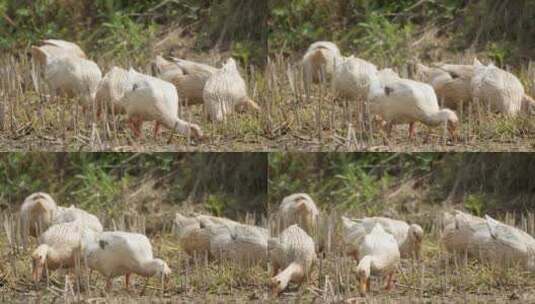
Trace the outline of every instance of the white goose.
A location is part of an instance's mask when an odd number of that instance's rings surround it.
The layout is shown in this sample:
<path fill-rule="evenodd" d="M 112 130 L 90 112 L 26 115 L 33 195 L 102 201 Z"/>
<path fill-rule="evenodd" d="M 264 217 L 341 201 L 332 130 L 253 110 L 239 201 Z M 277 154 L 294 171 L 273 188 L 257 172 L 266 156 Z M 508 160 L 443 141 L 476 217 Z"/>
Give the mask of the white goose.
<path fill-rule="evenodd" d="M 309 233 L 313 234 L 317 226 L 319 215 L 319 211 L 313 199 L 307 193 L 295 193 L 288 196 L 284 197 L 279 208 L 280 229 L 283 229 L 294 224 L 298 224 L 302 228 Z"/>
<path fill-rule="evenodd" d="M 314 241 L 308 234 L 297 225 L 292 225 L 284 230 L 278 237 L 269 239 L 268 244 L 268 251 L 275 276 L 271 280 L 271 284 L 274 294 L 278 294 L 288 287 L 289 282 L 294 282 L 300 284 L 307 278 L 317 260 Z M 279 272 L 280 269 L 284 269 L 283 271 Z"/>
<path fill-rule="evenodd" d="M 155 133 L 158 133 L 160 123 L 169 128 L 187 136 L 190 135 L 196 138 L 201 138 L 203 134 L 199 126 L 185 121 L 177 117 L 178 113 L 178 97 L 175 86 L 170 83 L 157 78 L 139 73 L 132 69 L 128 71 L 129 86 L 124 95 L 124 106 L 131 123 L 131 128 L 136 136 L 141 136 L 141 127 L 144 121 L 151 120 L 156 120 Z"/>
<path fill-rule="evenodd" d="M 506 225 L 486 215 L 485 219 L 473 217 L 467 217 L 462 214 L 458 214 L 455 218 L 455 226 L 448 226 L 444 231 L 441 239 L 447 250 L 452 253 L 465 254 L 483 261 L 491 262 L 498 265 L 507 264 L 511 262 L 519 263 L 524 267 L 531 271 L 535 271 L 535 239 L 525 232 L 512 226 Z"/>
<path fill-rule="evenodd" d="M 95 62 L 66 53 L 60 49 L 44 49 L 39 47 L 32 49 L 32 55 L 44 64 L 44 77 L 50 88 L 54 91 L 60 94 L 64 94 L 70 97 L 80 97 L 82 106 L 85 112 L 93 104 L 98 85 L 102 77 L 102 74 L 98 66 Z"/>
<path fill-rule="evenodd" d="M 98 109 L 97 115 L 100 116 L 101 111 L 107 109 L 109 113 L 120 114 L 125 113 L 125 107 L 123 98 L 129 87 L 128 78 L 128 71 L 119 67 L 114 66 L 104 76 L 99 83 L 96 94 L 96 102 Z"/>
<path fill-rule="evenodd" d="M 132 273 L 147 277 L 147 283 L 151 276 L 156 276 L 165 279 L 171 274 L 171 270 L 165 261 L 153 257 L 153 253 L 151 244 L 148 238 L 144 235 L 136 233 L 117 231 L 105 232 L 98 234 L 90 234 L 84 235 L 83 255 L 89 268 L 97 271 L 107 278 L 106 288 L 111 290 L 113 278 L 121 275 L 125 275 L 125 285 L 128 290 L 130 283 L 130 277 Z"/>
<path fill-rule="evenodd" d="M 163 56 L 158 55 L 151 63 L 151 67 L 152 75 L 166 81 L 173 83 L 176 78 L 184 75 L 183 71 L 173 62 L 169 61 L 162 57 Z"/>
<path fill-rule="evenodd" d="M 472 93 L 471 80 L 473 76 L 473 66 L 467 69 L 465 66 L 455 65 L 443 65 L 439 68 L 428 67 L 422 64 L 417 64 L 417 73 L 422 80 L 433 87 L 440 102 L 441 102 L 447 107 L 454 108 L 458 108 L 462 103 L 466 104 L 472 100 Z"/>
<path fill-rule="evenodd" d="M 267 261 L 268 239 L 268 231 L 264 228 L 243 224 L 228 226 L 224 224 L 215 224 L 211 222 L 201 223 L 209 232 L 210 236 L 210 250 L 211 256 L 221 260 L 229 260 L 243 266 L 247 266 L 261 263 Z"/>
<path fill-rule="evenodd" d="M 176 226 L 180 245 L 182 249 L 190 256 L 201 256 L 209 254 L 210 246 L 210 235 L 208 231 L 200 227 L 200 221 L 196 218 L 190 218 L 182 216 L 177 213 L 175 220 L 175 228 Z"/>
<path fill-rule="evenodd" d="M 172 58 L 176 67 L 182 72 L 182 75 L 177 75 L 170 81 L 176 86 L 179 93 L 182 96 L 186 99 L 188 104 L 203 104 L 203 92 L 205 84 L 210 77 L 220 69 L 218 69 L 209 65 L 183 59 L 176 58 Z"/>
<path fill-rule="evenodd" d="M 475 59 L 474 64 L 474 76 L 471 83 L 472 88 L 472 92 L 474 99 L 479 100 L 489 107 L 491 111 L 502 113 L 513 116 L 517 114 L 521 111 L 525 93 L 523 85 L 515 75 L 496 67 L 492 64 L 485 66 Z"/>
<path fill-rule="evenodd" d="M 84 210 L 76 208 L 75 206 L 71 205 L 69 208 L 59 207 L 53 219 L 52 224 L 54 225 L 64 223 L 73 222 L 77 222 L 82 225 L 82 227 L 92 230 L 96 232 L 103 232 L 103 227 L 98 218 L 94 215 Z"/>
<path fill-rule="evenodd" d="M 527 233 L 517 228 L 502 223 L 486 215 L 485 217 L 486 223 L 493 241 L 495 244 L 496 251 L 491 249 L 491 253 L 495 253 L 498 259 L 507 262 L 519 262 L 530 271 L 535 271 L 535 239 Z"/>
<path fill-rule="evenodd" d="M 319 41 L 311 44 L 303 57 L 302 62 L 305 85 L 309 86 L 313 83 L 318 83 L 321 79 L 326 80 L 334 74 L 336 64 L 341 55 L 339 48 L 334 43 L 327 41 Z"/>
<path fill-rule="evenodd" d="M 77 44 L 63 40 L 53 39 L 42 40 L 41 46 L 32 46 L 32 55 L 34 59 L 38 61 L 38 63 L 42 65 L 46 65 L 48 60 L 49 62 L 52 57 L 56 57 L 71 56 L 86 59 L 87 57 L 85 53 Z"/>
<path fill-rule="evenodd" d="M 210 120 L 215 121 L 223 121 L 227 115 L 231 114 L 236 110 L 240 111 L 246 109 L 250 109 L 253 111 L 258 112 L 260 109 L 258 105 L 247 96 L 247 88 L 244 80 L 240 75 L 235 61 L 230 57 L 222 68 L 209 77 L 203 89 L 203 98 L 206 111 Z"/>
<path fill-rule="evenodd" d="M 37 192 L 26 197 L 20 209 L 21 219 L 21 223 L 23 240 L 26 241 L 26 236 L 31 235 L 29 236 L 37 237 L 51 225 L 58 208 L 56 203 L 52 197 L 48 194 L 43 192 Z"/>
<path fill-rule="evenodd" d="M 390 68 L 386 68 L 382 69 L 377 72 L 377 76 L 380 82 L 382 83 L 387 83 L 400 79 L 400 78 L 399 74 L 392 69 Z"/>
<path fill-rule="evenodd" d="M 360 294 L 365 295 L 370 288 L 370 276 L 374 274 L 386 276 L 386 284 L 385 289 L 390 290 L 394 287 L 394 283 L 393 279 L 394 273 L 400 261 L 400 255 L 397 242 L 393 235 L 386 233 L 381 224 L 377 223 L 369 234 L 365 235 L 359 247 L 359 253 L 361 257 L 357 269 L 357 273 L 360 284 Z"/>
<path fill-rule="evenodd" d="M 419 260 L 424 232 L 421 226 L 417 224 L 409 224 L 403 221 L 393 219 L 384 217 L 368 217 L 352 220 L 345 217 L 342 217 L 344 228 L 344 238 L 348 249 L 347 253 L 358 258 L 359 254 L 358 247 L 364 236 L 369 233 L 377 224 L 381 224 L 382 228 L 388 233 L 394 236 L 397 242 L 400 251 L 401 257 L 415 257 Z"/>
<path fill-rule="evenodd" d="M 42 277 L 43 271 L 45 267 L 49 270 L 54 270 L 62 268 L 71 269 L 75 267 L 77 257 L 80 257 L 81 240 L 82 232 L 85 228 L 79 222 L 75 221 L 50 226 L 46 231 L 39 236 L 38 240 L 39 246 L 32 252 L 33 268 L 32 278 L 37 283 Z"/>
<path fill-rule="evenodd" d="M 418 121 L 429 126 L 433 126 L 446 125 L 451 136 L 455 138 L 455 133 L 458 123 L 457 115 L 452 111 L 448 109 L 440 109 L 436 95 L 432 87 L 427 84 L 407 79 L 400 79 L 383 84 L 375 76 L 370 85 L 370 95 L 368 96 L 370 112 L 380 116 L 389 123 L 388 130 L 389 134 L 393 124 L 398 124 L 409 123 L 409 138 L 413 139 L 416 133 L 415 124 Z"/>
<path fill-rule="evenodd" d="M 343 97 L 364 101 L 368 96 L 371 79 L 377 74 L 377 69 L 375 65 L 362 59 L 351 56 L 340 59 L 335 68 L 334 75 L 333 85 L 335 92 Z"/>
<path fill-rule="evenodd" d="M 207 223 L 218 225 L 222 224 L 230 227 L 240 224 L 229 219 L 219 217 L 204 215 L 200 215 L 189 217 L 183 215 L 179 213 L 176 213 L 174 223 L 181 247 L 189 256 L 201 256 L 210 253 L 210 237 L 211 235 L 209 230 L 205 229 L 204 225 Z M 200 225 L 202 221 L 204 224 Z"/>

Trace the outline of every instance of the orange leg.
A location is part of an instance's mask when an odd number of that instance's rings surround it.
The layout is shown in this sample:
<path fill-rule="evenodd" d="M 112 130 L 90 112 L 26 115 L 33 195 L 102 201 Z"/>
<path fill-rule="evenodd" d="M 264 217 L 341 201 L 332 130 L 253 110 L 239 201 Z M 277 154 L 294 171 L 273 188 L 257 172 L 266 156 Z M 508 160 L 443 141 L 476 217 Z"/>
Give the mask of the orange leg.
<path fill-rule="evenodd" d="M 360 278 L 360 284 L 359 289 L 360 295 L 364 297 L 366 295 L 370 288 L 370 278 Z"/>
<path fill-rule="evenodd" d="M 135 137 L 139 138 L 141 136 L 141 132 L 142 120 L 136 117 L 132 117 L 130 120 L 130 126 L 135 136 Z"/>
<path fill-rule="evenodd" d="M 385 286 L 385 290 L 389 291 L 393 289 L 394 287 L 394 279 L 393 281 L 394 273 L 392 272 L 387 275 L 386 280 L 387 281 Z"/>
<path fill-rule="evenodd" d="M 106 290 L 109 291 L 111 290 L 112 286 L 112 278 L 108 278 L 106 284 Z"/>
<path fill-rule="evenodd" d="M 130 285 L 130 277 L 131 273 L 126 273 L 125 276 L 125 286 L 126 290 L 128 290 Z"/>
<path fill-rule="evenodd" d="M 154 137 L 157 137 L 159 133 L 160 125 L 159 121 L 157 121 L 155 122 L 154 131 Z"/>
<path fill-rule="evenodd" d="M 409 139 L 413 140 L 415 138 L 416 132 L 416 124 L 415 122 L 411 122 L 409 125 Z"/>

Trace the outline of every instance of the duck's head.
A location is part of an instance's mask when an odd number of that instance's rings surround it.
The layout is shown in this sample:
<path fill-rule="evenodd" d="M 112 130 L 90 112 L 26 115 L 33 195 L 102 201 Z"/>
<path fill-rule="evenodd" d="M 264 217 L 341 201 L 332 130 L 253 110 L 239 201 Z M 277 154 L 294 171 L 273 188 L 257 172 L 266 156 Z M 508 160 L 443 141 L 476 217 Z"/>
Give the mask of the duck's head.
<path fill-rule="evenodd" d="M 204 136 L 202 129 L 198 125 L 194 124 L 191 124 L 190 127 L 190 133 L 192 138 L 198 139 L 202 139 Z"/>
<path fill-rule="evenodd" d="M 172 271 L 166 262 L 160 259 L 154 259 L 154 263 L 156 266 L 156 275 L 160 277 L 162 277 L 166 279 L 169 277 L 172 272 Z"/>
<path fill-rule="evenodd" d="M 368 286 L 368 281 L 370 277 L 371 273 L 371 257 L 369 256 L 365 256 L 365 257 L 361 259 L 357 268 L 357 276 L 359 280 L 359 289 L 360 293 L 364 296 L 367 292 Z"/>
<path fill-rule="evenodd" d="M 424 233 L 423 229 L 419 225 L 415 224 L 411 224 L 409 228 L 409 237 L 410 237 L 413 244 L 414 254 L 415 252 L 416 258 L 418 258 L 419 260 L 420 255 L 421 247 L 423 239 Z"/>
<path fill-rule="evenodd" d="M 270 281 L 270 285 L 272 290 L 272 294 L 274 295 L 278 295 L 279 294 L 284 290 L 285 286 L 283 286 L 283 282 L 277 277 L 273 277 Z"/>
<path fill-rule="evenodd" d="M 47 258 L 50 248 L 47 244 L 43 244 L 36 248 L 32 254 L 33 269 L 32 274 L 32 278 L 36 283 L 40 281 Z"/>
<path fill-rule="evenodd" d="M 457 131 L 459 120 L 457 114 L 453 111 L 449 109 L 443 109 L 438 112 L 439 116 L 439 121 L 444 122 L 446 123 L 447 129 L 450 136 L 452 140 L 456 140 L 458 136 Z"/>

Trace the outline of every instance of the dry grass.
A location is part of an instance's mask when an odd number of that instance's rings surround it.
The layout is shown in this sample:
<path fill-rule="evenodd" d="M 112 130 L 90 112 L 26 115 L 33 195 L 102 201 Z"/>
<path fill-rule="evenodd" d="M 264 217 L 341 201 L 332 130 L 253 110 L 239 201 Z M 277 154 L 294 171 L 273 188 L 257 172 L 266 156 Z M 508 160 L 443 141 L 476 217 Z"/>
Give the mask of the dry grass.
<path fill-rule="evenodd" d="M 447 140 L 442 127 L 430 131 L 421 125 L 416 141 L 408 141 L 407 126 L 398 126 L 389 140 L 371 124 L 363 122 L 365 116 L 354 101 L 340 100 L 334 97 L 328 85 L 315 85 L 310 95 L 304 94 L 301 70 L 293 63 L 279 56 L 273 56 L 263 71 L 251 66 L 243 73 L 248 84 L 250 96 L 261 105 L 262 111 L 258 114 L 237 114 L 229 117 L 225 122 L 213 124 L 207 121 L 201 105 L 181 106 L 180 115 L 183 119 L 199 124 L 206 135 L 205 139 L 197 141 L 166 131 L 156 138 L 152 135 L 152 123 L 145 123 L 144 138 L 138 139 L 133 137 L 124 117 L 107 116 L 97 120 L 92 113 L 83 114 L 76 98 L 52 97 L 26 57 L 0 57 L 0 98 L 4 101 L 0 106 L 0 150 L 95 151 L 266 151 L 280 150 L 315 151 L 460 151 L 488 150 L 493 151 L 521 151 L 532 150 L 535 136 L 535 122 L 529 117 L 507 118 L 491 114 L 482 106 L 475 103 L 458 112 L 461 119 L 460 141 L 452 143 Z M 517 73 L 524 80 L 528 93 L 534 94 L 535 67 L 531 64 Z M 98 62 L 105 72 L 111 65 L 130 66 L 129 61 L 119 62 Z M 203 61 L 214 62 L 217 56 L 213 55 Z M 407 67 L 399 67 L 399 71 L 408 71 Z"/>
<path fill-rule="evenodd" d="M 45 302 L 57 301 L 106 302 L 114 303 L 183 301 L 188 302 L 214 302 L 229 301 L 238 302 L 293 301 L 337 302 L 352 298 L 359 302 L 379 303 L 388 302 L 484 302 L 507 302 L 511 300 L 528 301 L 535 299 L 535 275 L 517 267 L 501 267 L 497 265 L 485 265 L 464 257 L 452 258 L 440 248 L 438 228 L 427 215 L 423 223 L 427 233 L 423 246 L 423 261 L 403 260 L 396 276 L 396 288 L 387 294 L 380 287 L 382 282 L 374 278 L 372 282 L 372 291 L 367 298 L 359 298 L 357 289 L 356 262 L 342 254 L 341 229 L 337 213 L 332 211 L 326 224 L 333 227 L 325 239 L 330 239 L 320 257 L 320 261 L 308 282 L 299 287 L 293 285 L 278 298 L 273 298 L 267 285 L 271 271 L 269 265 L 260 265 L 250 268 L 236 267 L 231 264 L 210 261 L 205 257 L 190 257 L 183 253 L 176 238 L 169 228 L 151 235 L 155 256 L 164 258 L 173 270 L 171 278 L 164 290 L 158 278 L 152 278 L 147 288 L 143 291 L 144 279 L 135 276 L 130 292 L 125 290 L 122 277 L 115 279 L 112 292 L 105 292 L 104 279 L 97 273 L 89 281 L 85 275 L 82 281 L 82 293 L 64 293 L 64 277 L 61 271 L 52 272 L 48 281 L 43 281 L 37 287 L 31 280 L 30 248 L 23 249 L 16 237 L 16 215 L 4 215 L 0 242 L 0 301 L 14 301 L 41 300 Z M 530 214 L 520 218 L 519 225 L 532 234 L 535 229 L 534 216 Z M 138 219 L 118 222 L 130 222 L 130 231 L 143 231 L 143 220 Z M 505 215 L 506 222 L 513 223 L 514 216 Z M 126 229 L 124 224 L 117 224 L 117 229 Z M 353 213 L 353 217 L 363 214 Z"/>

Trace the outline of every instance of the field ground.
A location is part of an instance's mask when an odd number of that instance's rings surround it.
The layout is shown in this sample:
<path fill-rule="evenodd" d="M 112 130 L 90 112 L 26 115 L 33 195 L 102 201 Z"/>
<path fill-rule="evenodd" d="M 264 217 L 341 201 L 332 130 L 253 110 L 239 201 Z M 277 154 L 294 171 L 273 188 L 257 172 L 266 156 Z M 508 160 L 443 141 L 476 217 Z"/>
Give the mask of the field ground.
<path fill-rule="evenodd" d="M 142 138 L 134 138 L 126 118 L 122 116 L 103 115 L 97 120 L 93 112 L 82 113 L 78 98 L 53 97 L 36 72 L 32 72 L 32 63 L 26 59 L 16 59 L 12 57 L 0 59 L 0 72 L 4 103 L 0 110 L 0 150 L 7 151 L 246 151 L 500 151 L 533 151 L 535 142 L 535 120 L 529 116 L 509 118 L 489 113 L 483 104 L 472 103 L 456 111 L 460 117 L 459 138 L 456 142 L 448 141 L 442 125 L 431 130 L 419 123 L 417 137 L 412 142 L 408 138 L 407 126 L 397 126 L 389 139 L 372 123 L 368 122 L 360 101 L 349 101 L 333 96 L 328 84 L 314 86 L 309 96 L 305 94 L 300 69 L 292 62 L 277 55 L 262 71 L 252 66 L 241 72 L 248 84 L 251 98 L 259 103 L 262 109 L 259 114 L 243 113 L 232 115 L 225 122 L 212 124 L 205 118 L 202 105 L 186 105 L 183 99 L 179 117 L 200 125 L 206 135 L 203 139 L 193 140 L 164 129 L 157 138 L 152 133 L 153 123 L 145 122 Z M 525 79 L 527 91 L 533 95 L 533 88 L 528 79 L 535 78 L 535 70 L 532 65 L 517 72 Z M 206 54 L 202 61 L 215 63 L 220 56 Z M 113 64 L 100 62 L 104 72 Z M 396 70 L 407 71 L 408 66 L 399 66 Z"/>
<path fill-rule="evenodd" d="M 30 299 L 51 302 L 62 300 L 88 303 L 173 302 L 202 302 L 219 303 L 223 301 L 242 302 L 294 302 L 335 303 L 351 299 L 355 303 L 415 303 L 460 302 L 527 303 L 535 300 L 535 276 L 518 267 L 503 268 L 497 265 L 484 265 L 464 257 L 452 258 L 440 248 L 438 230 L 434 215 L 437 210 L 430 209 L 418 215 L 408 216 L 410 220 L 421 223 L 426 232 L 423 248 L 422 262 L 403 260 L 396 277 L 396 289 L 386 294 L 380 287 L 383 283 L 378 277 L 372 281 L 372 292 L 365 299 L 358 295 L 356 272 L 356 262 L 342 254 L 341 229 L 338 219 L 339 213 L 333 210 L 328 217 L 328 225 L 334 227 L 330 236 L 331 242 L 327 243 L 316 268 L 308 282 L 299 287 L 293 285 L 278 298 L 273 297 L 267 284 L 270 277 L 270 266 L 260 265 L 251 268 L 235 267 L 231 264 L 209 261 L 204 257 L 192 258 L 183 253 L 176 238 L 167 224 L 162 222 L 163 229 L 150 234 L 155 254 L 168 262 L 174 272 L 164 290 L 159 279 L 152 278 L 147 288 L 143 291 L 144 279 L 136 276 L 130 291 L 125 291 L 123 278 L 115 278 L 112 292 L 105 292 L 103 278 L 98 274 L 93 274 L 88 288 L 86 274 L 82 282 L 83 293 L 74 295 L 64 292 L 64 276 L 59 270 L 52 274 L 48 283 L 43 280 L 38 287 L 31 282 L 30 250 L 10 246 L 4 229 L 0 235 L 0 280 L 1 300 L 26 302 Z M 10 227 L 9 221 L 5 220 L 5 228 Z M 131 226 L 132 231 L 140 231 L 135 226 Z M 350 213 L 356 217 L 359 213 Z M 528 227 L 535 227 L 528 222 Z"/>

